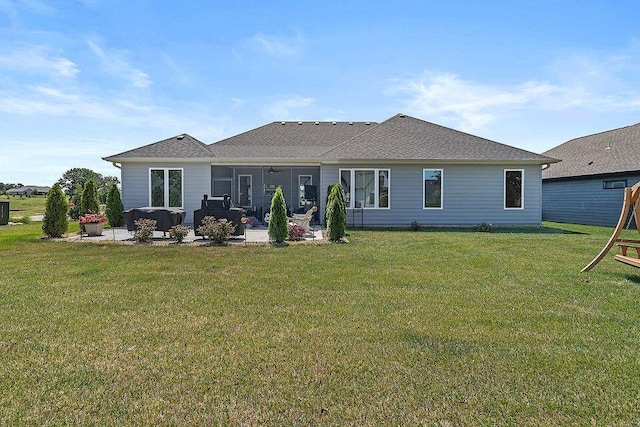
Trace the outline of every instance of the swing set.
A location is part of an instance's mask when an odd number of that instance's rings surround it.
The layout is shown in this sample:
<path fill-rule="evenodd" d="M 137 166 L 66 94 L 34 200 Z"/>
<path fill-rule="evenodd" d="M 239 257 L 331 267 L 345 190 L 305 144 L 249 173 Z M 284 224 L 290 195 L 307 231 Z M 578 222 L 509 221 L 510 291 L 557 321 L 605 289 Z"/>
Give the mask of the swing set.
<path fill-rule="evenodd" d="M 621 232 L 625 227 L 625 221 L 627 230 L 633 218 L 636 229 L 640 234 L 640 213 L 636 213 L 640 208 L 640 181 L 633 186 L 625 188 L 624 193 L 623 205 L 618 222 L 608 242 L 596 257 L 580 271 L 585 273 L 595 266 L 598 262 L 602 260 L 615 244 L 621 248 L 621 254 L 615 255 L 614 259 L 619 262 L 638 268 L 640 268 L 640 240 L 636 239 L 625 239 L 619 237 Z M 635 249 L 637 257 L 631 257 L 627 255 L 629 248 Z"/>

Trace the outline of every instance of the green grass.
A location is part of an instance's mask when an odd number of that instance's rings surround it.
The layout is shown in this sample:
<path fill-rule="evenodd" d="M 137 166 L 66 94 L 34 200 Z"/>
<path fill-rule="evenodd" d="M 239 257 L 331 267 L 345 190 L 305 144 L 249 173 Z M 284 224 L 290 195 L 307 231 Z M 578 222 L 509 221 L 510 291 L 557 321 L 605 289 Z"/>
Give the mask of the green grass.
<path fill-rule="evenodd" d="M 578 272 L 606 242 L 611 229 L 551 224 L 536 232 L 524 229 L 487 233 L 464 231 L 351 231 L 349 244 L 211 247 L 147 246 L 41 241 L 38 224 L 16 227 L 0 227 L 1 278 L 0 293 L 0 425 L 167 425 L 350 425 L 639 425 L 640 417 L 640 272 L 607 258 L 586 275 Z"/>
<path fill-rule="evenodd" d="M 45 211 L 46 200 L 46 196 L 32 196 L 30 197 L 10 196 L 5 195 L 0 197 L 0 201 L 9 201 L 10 217 L 13 218 L 17 218 L 28 217 L 36 215 L 43 215 Z"/>

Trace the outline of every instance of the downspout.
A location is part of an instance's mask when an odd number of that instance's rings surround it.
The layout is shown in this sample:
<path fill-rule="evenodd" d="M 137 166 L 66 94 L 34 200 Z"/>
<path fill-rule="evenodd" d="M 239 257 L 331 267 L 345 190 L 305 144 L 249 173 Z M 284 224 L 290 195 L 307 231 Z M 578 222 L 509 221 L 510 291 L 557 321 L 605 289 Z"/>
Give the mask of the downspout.
<path fill-rule="evenodd" d="M 542 171 L 543 171 L 549 168 L 550 166 L 550 165 L 548 162 L 547 164 L 543 164 L 542 167 Z"/>
<path fill-rule="evenodd" d="M 112 162 L 112 165 L 117 168 L 120 169 L 121 169 L 121 166 L 116 163 L 117 162 Z"/>

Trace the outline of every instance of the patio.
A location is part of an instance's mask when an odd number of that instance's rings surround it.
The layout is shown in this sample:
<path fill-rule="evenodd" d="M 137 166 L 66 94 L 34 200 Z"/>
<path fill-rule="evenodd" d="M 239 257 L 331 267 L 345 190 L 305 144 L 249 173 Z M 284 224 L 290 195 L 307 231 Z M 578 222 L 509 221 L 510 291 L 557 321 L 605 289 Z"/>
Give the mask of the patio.
<path fill-rule="evenodd" d="M 117 228 L 105 228 L 100 236 L 88 236 L 85 234 L 81 235 L 77 233 L 68 236 L 66 240 L 94 242 L 109 241 L 134 244 L 133 232 L 127 231 L 126 227 L 119 227 Z M 244 235 L 235 236 L 231 236 L 227 243 L 231 244 L 258 243 L 269 243 L 268 230 L 266 226 L 259 226 L 252 228 L 247 228 Z M 153 243 L 171 243 L 175 241 L 170 238 L 168 233 L 164 233 L 161 231 L 155 231 L 153 237 Z M 202 236 L 196 236 L 192 229 L 182 242 L 185 243 L 208 243 Z M 312 228 L 313 234 L 305 237 L 305 241 L 323 241 L 323 235 L 320 226 Z"/>

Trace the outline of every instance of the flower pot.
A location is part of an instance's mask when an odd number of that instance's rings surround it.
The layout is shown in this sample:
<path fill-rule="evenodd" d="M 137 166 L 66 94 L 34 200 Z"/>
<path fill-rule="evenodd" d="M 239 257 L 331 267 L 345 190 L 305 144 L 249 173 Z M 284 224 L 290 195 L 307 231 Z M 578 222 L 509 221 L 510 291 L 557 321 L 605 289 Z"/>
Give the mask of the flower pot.
<path fill-rule="evenodd" d="M 102 235 L 103 228 L 103 224 L 101 223 L 87 223 L 83 224 L 88 236 L 98 236 Z"/>

